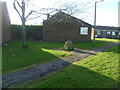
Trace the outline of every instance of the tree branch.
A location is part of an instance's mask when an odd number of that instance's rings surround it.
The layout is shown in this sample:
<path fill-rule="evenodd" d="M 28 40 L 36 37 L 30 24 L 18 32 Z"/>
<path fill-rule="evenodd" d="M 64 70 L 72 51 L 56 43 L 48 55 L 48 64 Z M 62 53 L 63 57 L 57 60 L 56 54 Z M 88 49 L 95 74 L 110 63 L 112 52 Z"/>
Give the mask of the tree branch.
<path fill-rule="evenodd" d="M 18 1 L 17 0 L 14 1 L 17 1 L 18 6 L 21 8 L 22 8 L 22 7 Z"/>
<path fill-rule="evenodd" d="M 16 10 L 22 20 L 22 16 L 21 16 L 19 11 L 17 9 L 15 3 L 16 0 L 14 0 L 13 5 L 15 10 Z"/>
<path fill-rule="evenodd" d="M 33 19 L 35 19 L 40 17 L 42 16 L 36 16 L 38 17 L 35 17 L 31 18 L 25 20 L 27 21 Z"/>
<path fill-rule="evenodd" d="M 24 18 L 26 19 L 32 14 L 33 10 L 29 11 L 31 12 Z"/>
<path fill-rule="evenodd" d="M 43 15 L 48 15 L 45 13 L 40 13 L 36 11 L 32 11 L 35 13 Z"/>

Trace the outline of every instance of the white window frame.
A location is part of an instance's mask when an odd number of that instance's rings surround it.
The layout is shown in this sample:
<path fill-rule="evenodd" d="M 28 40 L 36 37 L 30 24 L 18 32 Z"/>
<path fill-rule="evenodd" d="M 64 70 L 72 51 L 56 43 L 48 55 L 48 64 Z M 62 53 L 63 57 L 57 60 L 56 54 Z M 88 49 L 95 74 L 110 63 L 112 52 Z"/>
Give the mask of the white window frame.
<path fill-rule="evenodd" d="M 101 31 L 97 31 L 97 35 L 101 35 Z"/>
<path fill-rule="evenodd" d="M 115 32 L 112 32 L 112 35 L 115 35 Z"/>
<path fill-rule="evenodd" d="M 107 31 L 107 34 L 111 34 L 111 32 L 109 31 Z"/>
<path fill-rule="evenodd" d="M 83 35 L 88 35 L 88 27 L 80 27 L 80 34 Z"/>

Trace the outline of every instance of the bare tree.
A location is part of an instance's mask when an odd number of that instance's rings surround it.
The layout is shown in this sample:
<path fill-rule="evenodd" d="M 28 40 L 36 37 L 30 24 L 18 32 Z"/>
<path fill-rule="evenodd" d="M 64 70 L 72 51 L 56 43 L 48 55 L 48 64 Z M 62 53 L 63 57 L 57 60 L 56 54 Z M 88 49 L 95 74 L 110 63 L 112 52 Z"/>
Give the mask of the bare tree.
<path fill-rule="evenodd" d="M 25 16 L 25 11 L 27 10 L 25 9 L 26 3 L 25 3 L 25 0 L 22 0 L 21 5 L 20 2 L 18 2 L 18 0 L 14 0 L 13 4 L 14 8 L 20 17 L 20 18 L 22 22 L 22 40 L 23 40 L 23 48 L 28 48 L 28 45 L 27 45 L 27 40 L 26 40 L 26 30 L 25 30 L 25 23 L 28 20 L 34 19 L 40 17 L 40 15 L 36 15 L 35 17 L 32 18 L 28 18 L 33 13 L 35 12 L 32 10 L 28 14 L 27 16 Z M 21 11 L 18 10 L 17 6 L 21 9 Z M 27 2 L 29 2 L 29 0 Z M 16 6 L 16 5 L 18 5 Z"/>
<path fill-rule="evenodd" d="M 17 12 L 21 19 L 22 23 L 22 33 L 23 37 L 22 35 L 23 41 L 23 48 L 28 48 L 27 41 L 26 42 L 26 37 L 25 24 L 26 19 L 32 12 L 32 10 L 26 18 L 25 15 L 25 2 L 26 1 L 22 0 L 22 5 L 20 5 L 20 3 L 16 0 L 14 0 L 13 7 L 14 5 L 14 8 Z M 16 7 L 16 4 L 21 8 L 22 16 Z"/>

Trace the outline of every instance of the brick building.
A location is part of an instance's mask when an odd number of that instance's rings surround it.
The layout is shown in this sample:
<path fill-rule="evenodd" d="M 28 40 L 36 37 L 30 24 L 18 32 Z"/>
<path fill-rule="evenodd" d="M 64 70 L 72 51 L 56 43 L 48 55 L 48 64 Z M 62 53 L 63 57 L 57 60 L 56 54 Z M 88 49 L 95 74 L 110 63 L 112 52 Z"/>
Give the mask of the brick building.
<path fill-rule="evenodd" d="M 77 41 L 90 41 L 91 39 L 91 30 L 92 26 L 89 24 L 79 19 L 67 14 L 63 12 L 59 11 L 59 12 L 52 16 L 47 18 L 47 20 L 44 20 L 43 23 L 43 40 L 46 41 L 64 41 L 68 40 Z"/>
<path fill-rule="evenodd" d="M 10 20 L 7 8 L 6 2 L 1 2 L 0 0 L 0 44 L 1 44 L 10 40 Z"/>
<path fill-rule="evenodd" d="M 96 26 L 96 32 L 97 30 L 96 35 L 96 37 L 101 38 L 120 38 L 120 29 L 117 27 L 103 26 Z"/>

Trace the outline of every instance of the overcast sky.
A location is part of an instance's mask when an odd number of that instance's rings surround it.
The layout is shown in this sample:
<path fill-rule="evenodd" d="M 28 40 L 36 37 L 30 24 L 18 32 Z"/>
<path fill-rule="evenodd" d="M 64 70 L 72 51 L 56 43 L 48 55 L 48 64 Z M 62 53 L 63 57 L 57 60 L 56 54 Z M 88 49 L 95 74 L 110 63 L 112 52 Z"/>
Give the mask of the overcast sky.
<path fill-rule="evenodd" d="M 88 5 L 92 7 L 93 8 L 89 8 L 86 13 L 82 14 L 84 13 L 80 13 L 74 16 L 81 19 L 82 19 L 87 22 L 93 25 L 94 19 L 94 7 L 91 6 L 94 6 L 95 1 L 100 1 L 98 0 L 30 0 L 31 2 L 31 3 L 27 9 L 27 14 L 31 9 L 35 9 L 38 10 L 40 8 L 57 8 L 59 4 L 60 5 L 66 2 L 73 2 L 73 1 L 77 3 L 84 3 L 89 2 L 90 4 Z M 96 23 L 97 25 L 108 26 L 118 26 L 118 3 L 120 0 L 105 0 L 102 2 L 97 3 L 97 12 Z M 21 21 L 16 11 L 14 10 L 13 5 L 13 0 L 0 0 L 1 1 L 6 1 L 7 5 L 10 18 L 11 22 L 11 24 L 21 24 Z M 30 25 L 36 24 L 40 25 L 44 18 L 45 20 L 46 18 L 45 14 L 44 16 L 41 17 L 37 19 L 31 20 L 26 22 L 26 24 L 32 24 Z M 17 0 L 20 1 L 22 0 Z M 85 19 L 84 17 L 85 15 Z"/>

